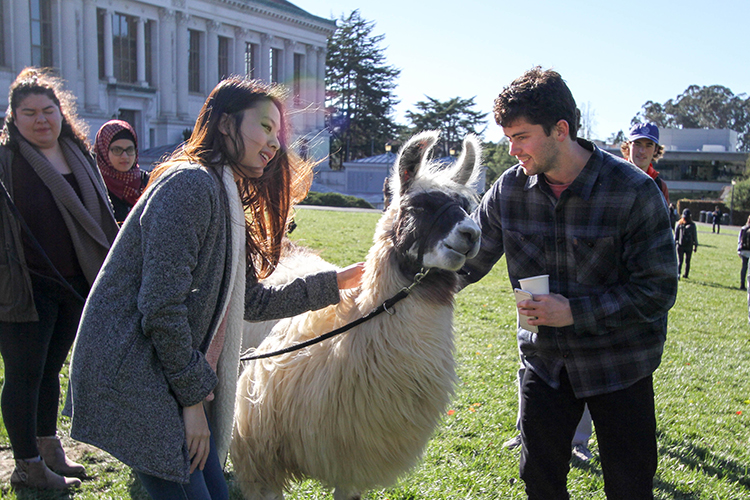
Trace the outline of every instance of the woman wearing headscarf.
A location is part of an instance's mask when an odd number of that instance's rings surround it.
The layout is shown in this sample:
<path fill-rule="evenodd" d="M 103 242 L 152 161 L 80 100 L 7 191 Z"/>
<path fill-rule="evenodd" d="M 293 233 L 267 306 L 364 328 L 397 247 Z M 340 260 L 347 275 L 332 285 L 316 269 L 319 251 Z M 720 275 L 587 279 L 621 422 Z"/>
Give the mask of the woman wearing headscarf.
<path fill-rule="evenodd" d="M 120 120 L 110 120 L 103 125 L 97 133 L 94 148 L 98 165 L 107 188 L 117 222 L 122 223 L 140 196 L 148 182 L 149 173 L 140 169 L 138 162 L 138 149 L 137 136 L 132 126 L 127 122 Z"/>
<path fill-rule="evenodd" d="M 0 176 L 3 192 L 0 201 L 0 350 L 4 363 L 4 381 L 0 406 L 15 460 L 15 468 L 10 479 L 12 486 L 59 490 L 79 485 L 85 467 L 68 459 L 57 435 L 57 420 L 60 391 L 59 374 L 74 340 L 86 297 L 118 231 L 102 178 L 90 153 L 85 124 L 76 116 L 72 95 L 62 89 L 61 80 L 33 67 L 22 70 L 10 87 L 7 117 L 0 136 Z"/>

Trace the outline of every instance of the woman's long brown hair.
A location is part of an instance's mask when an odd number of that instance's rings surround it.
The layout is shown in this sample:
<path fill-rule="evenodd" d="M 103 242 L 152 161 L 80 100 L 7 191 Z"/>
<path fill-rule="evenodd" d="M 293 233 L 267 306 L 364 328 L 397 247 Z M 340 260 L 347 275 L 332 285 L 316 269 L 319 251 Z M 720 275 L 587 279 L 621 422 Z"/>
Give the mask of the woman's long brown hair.
<path fill-rule="evenodd" d="M 245 110 L 265 101 L 271 101 L 279 110 L 281 117 L 279 136 L 280 147 L 259 178 L 251 179 L 244 177 L 237 183 L 241 200 L 245 211 L 247 262 L 256 279 L 263 279 L 272 273 L 279 261 L 282 241 L 286 231 L 292 207 L 306 196 L 312 181 L 312 164 L 302 160 L 289 150 L 288 138 L 289 132 L 283 102 L 286 97 L 286 91 L 283 87 L 240 77 L 232 77 L 220 82 L 213 90 L 202 107 L 191 136 L 186 143 L 155 169 L 151 177 L 150 184 L 172 165 L 188 161 L 202 165 L 215 173 L 220 178 L 220 169 L 227 164 L 237 173 L 241 172 L 238 166 L 238 159 L 244 156 L 244 145 L 239 133 Z M 226 114 L 234 121 L 234 136 L 225 136 L 218 130 L 221 117 Z M 227 137 L 232 143 L 230 148 L 227 143 Z"/>

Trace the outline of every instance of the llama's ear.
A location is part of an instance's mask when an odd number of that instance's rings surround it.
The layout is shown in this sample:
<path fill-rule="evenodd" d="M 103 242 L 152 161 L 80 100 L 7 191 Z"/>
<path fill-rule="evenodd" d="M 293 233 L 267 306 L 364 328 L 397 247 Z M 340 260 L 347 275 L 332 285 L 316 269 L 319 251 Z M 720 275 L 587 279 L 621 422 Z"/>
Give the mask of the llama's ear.
<path fill-rule="evenodd" d="M 414 181 L 429 151 L 433 148 L 439 137 L 439 131 L 427 131 L 414 136 L 400 149 L 396 163 L 396 168 L 399 183 L 397 192 L 402 195 L 407 191 Z"/>
<path fill-rule="evenodd" d="M 459 184 L 465 185 L 479 175 L 481 159 L 481 144 L 478 138 L 474 134 L 469 134 L 464 138 L 462 152 L 453 168 L 452 179 Z"/>

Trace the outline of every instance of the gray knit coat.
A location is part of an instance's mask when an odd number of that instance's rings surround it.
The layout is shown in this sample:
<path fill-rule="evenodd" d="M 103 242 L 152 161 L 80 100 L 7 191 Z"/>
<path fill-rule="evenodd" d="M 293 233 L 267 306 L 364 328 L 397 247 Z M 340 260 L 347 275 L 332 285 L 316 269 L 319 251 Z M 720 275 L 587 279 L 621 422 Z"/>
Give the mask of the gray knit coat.
<path fill-rule="evenodd" d="M 165 172 L 141 197 L 123 226 L 93 286 L 84 309 L 71 362 L 72 437 L 105 450 L 134 469 L 164 479 L 184 483 L 189 481 L 189 460 L 181 408 L 202 402 L 217 384 L 217 376 L 204 357 L 222 311 L 226 307 L 231 266 L 231 231 L 227 196 L 220 178 L 202 167 L 184 164 Z M 335 271 L 300 278 L 283 287 L 265 287 L 247 275 L 245 294 L 245 319 L 264 320 L 290 316 L 338 302 L 339 298 Z M 232 414 L 230 407 L 209 414 Z M 222 425 L 222 433 L 231 432 L 231 426 Z"/>

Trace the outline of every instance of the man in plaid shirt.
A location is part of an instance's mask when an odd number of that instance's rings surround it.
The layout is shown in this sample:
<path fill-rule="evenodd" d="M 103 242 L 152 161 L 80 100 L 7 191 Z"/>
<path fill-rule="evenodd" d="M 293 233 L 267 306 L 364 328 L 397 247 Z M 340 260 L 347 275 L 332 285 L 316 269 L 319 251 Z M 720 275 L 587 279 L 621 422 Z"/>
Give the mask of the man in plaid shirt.
<path fill-rule="evenodd" d="M 573 434 L 587 403 L 596 426 L 607 499 L 651 499 L 657 463 L 656 429 L 652 375 L 660 362 L 666 335 L 667 313 L 675 301 L 677 289 L 677 263 L 667 208 L 657 185 L 638 168 L 576 137 L 580 116 L 571 92 L 558 73 L 535 67 L 506 87 L 495 101 L 494 116 L 510 143 L 510 153 L 521 162 L 504 173 L 486 194 L 473 216 L 482 229 L 481 252 L 465 266 L 465 283 L 476 282 L 505 254 L 512 287 L 519 288 L 519 279 L 548 273 L 550 293 L 518 304 L 520 314 L 532 317 L 528 324 L 539 326 L 539 334 L 518 327 L 518 343 L 525 369 L 521 387 L 521 426 L 522 446 L 520 469 L 529 499 L 555 500 L 569 498 L 566 486 Z"/>

